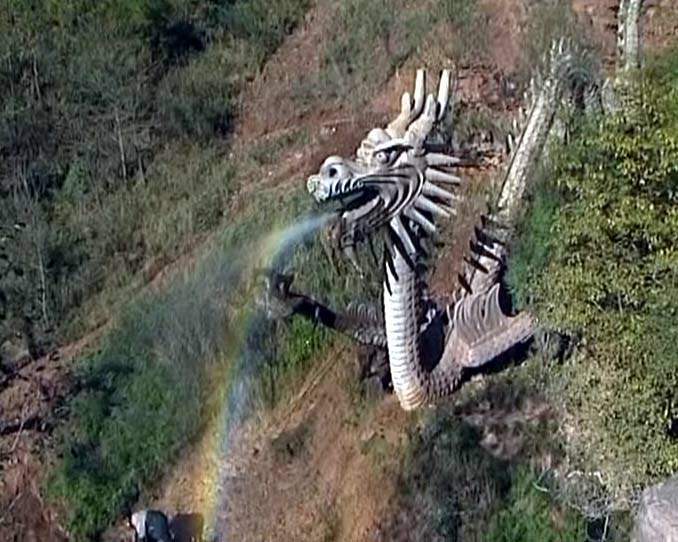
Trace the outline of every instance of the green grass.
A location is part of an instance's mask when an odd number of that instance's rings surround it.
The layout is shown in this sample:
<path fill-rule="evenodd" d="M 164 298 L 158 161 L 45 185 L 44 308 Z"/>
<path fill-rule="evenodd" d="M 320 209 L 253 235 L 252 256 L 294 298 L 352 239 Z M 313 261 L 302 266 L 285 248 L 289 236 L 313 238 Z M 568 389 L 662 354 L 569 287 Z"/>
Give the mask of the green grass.
<path fill-rule="evenodd" d="M 678 176 L 678 125 L 676 112 L 678 69 L 673 51 L 652 62 L 628 91 L 627 106 L 620 114 L 595 120 L 575 133 L 571 145 L 554 157 L 554 173 L 539 187 L 509 267 L 514 268 L 508 278 L 521 303 L 533 309 L 543 324 L 576 338 L 577 354 L 560 368 L 554 368 L 547 389 L 564 410 L 568 426 L 578 429 L 567 441 L 566 451 L 572 468 L 601 472 L 606 492 L 623 504 L 636 490 L 673 473 L 678 467 L 678 440 L 676 436 L 676 408 L 678 404 L 675 343 L 678 326 L 678 253 L 676 247 Z M 585 493 L 576 504 L 587 509 Z"/>
<path fill-rule="evenodd" d="M 418 55 L 423 45 L 431 38 L 433 30 L 443 22 L 447 30 L 452 28 L 455 35 L 444 43 L 445 51 L 456 60 L 472 58 L 477 60 L 484 52 L 483 34 L 477 31 L 482 18 L 474 1 L 438 0 L 423 9 L 415 2 L 408 0 L 349 0 L 333 5 L 333 21 L 321 52 L 321 64 L 319 73 L 300 78 L 296 91 L 298 107 L 310 109 L 320 101 L 335 100 L 356 107 L 364 108 L 395 72 L 410 58 Z"/>
<path fill-rule="evenodd" d="M 487 24 L 487 18 L 479 8 L 476 0 L 438 0 L 437 5 L 436 19 L 446 23 L 452 30 L 451 37 L 443 43 L 443 48 L 449 57 L 458 65 L 480 64 L 486 57 L 488 44 L 484 29 Z"/>
<path fill-rule="evenodd" d="M 520 227 L 515 244 L 512 248 L 511 263 L 507 272 L 507 280 L 517 307 L 524 308 L 528 306 L 532 295 L 532 283 L 543 274 L 548 263 L 553 234 L 552 228 L 556 220 L 561 198 L 557 190 L 545 183 L 546 177 L 550 172 L 544 172 L 538 176 L 542 183 L 538 183 L 540 188 L 536 190 L 529 204 L 530 210 Z"/>
<path fill-rule="evenodd" d="M 492 516 L 490 528 L 486 538 L 487 542 L 573 542 L 586 540 L 586 524 L 582 517 L 571 511 L 556 508 L 548 495 L 538 489 L 538 480 L 533 472 L 525 468 L 518 468 L 514 474 L 511 488 L 507 496 L 505 505 Z"/>
<path fill-rule="evenodd" d="M 333 5 L 330 9 L 334 12 L 333 21 L 321 52 L 321 66 L 319 72 L 301 78 L 297 86 L 296 95 L 299 108 L 312 108 L 318 101 L 337 100 L 356 106 L 365 106 L 379 88 L 416 48 L 427 33 L 427 11 L 410 9 L 411 3 L 406 0 L 391 2 L 384 0 L 349 0 Z"/>

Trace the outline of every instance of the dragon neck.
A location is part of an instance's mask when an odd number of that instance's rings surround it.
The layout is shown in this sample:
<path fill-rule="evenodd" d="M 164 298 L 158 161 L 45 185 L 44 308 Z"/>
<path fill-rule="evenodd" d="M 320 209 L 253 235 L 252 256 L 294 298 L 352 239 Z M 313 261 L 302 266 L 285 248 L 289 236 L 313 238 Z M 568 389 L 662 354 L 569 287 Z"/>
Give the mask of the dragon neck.
<path fill-rule="evenodd" d="M 420 270 L 414 270 L 402 255 L 396 251 L 392 259 L 392 266 L 386 266 L 386 276 L 384 284 L 384 311 L 387 345 L 392 382 L 401 406 L 404 410 L 413 410 L 455 391 L 460 385 L 460 374 L 447 364 L 439 363 L 441 352 L 436 354 L 422 331 L 426 323 L 427 303 L 424 294 L 424 284 Z"/>
<path fill-rule="evenodd" d="M 398 251 L 394 251 L 392 266 L 386 266 L 386 276 L 384 286 L 384 313 L 389 361 L 393 386 L 400 403 L 405 410 L 412 410 L 422 405 L 426 400 L 425 380 L 420 359 L 420 337 L 419 330 L 423 317 L 423 300 L 417 274 Z"/>
<path fill-rule="evenodd" d="M 426 398 L 423 374 L 421 367 L 419 340 L 419 326 L 423 317 L 422 298 L 418 283 L 419 279 L 415 271 L 411 269 L 403 257 L 396 251 L 393 257 L 393 266 L 386 266 L 386 279 L 384 283 L 384 318 L 386 326 L 386 339 L 393 387 L 404 410 L 413 410 L 422 404 Z"/>

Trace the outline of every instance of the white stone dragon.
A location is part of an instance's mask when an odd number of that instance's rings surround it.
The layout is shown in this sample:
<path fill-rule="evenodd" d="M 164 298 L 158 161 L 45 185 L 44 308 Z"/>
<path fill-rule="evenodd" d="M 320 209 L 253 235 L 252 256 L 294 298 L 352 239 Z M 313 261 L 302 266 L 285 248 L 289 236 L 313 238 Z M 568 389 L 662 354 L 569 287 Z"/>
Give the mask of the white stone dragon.
<path fill-rule="evenodd" d="M 424 70 L 418 70 L 413 95 L 403 94 L 400 114 L 384 129 L 373 129 L 362 142 L 353 160 L 332 155 L 324 161 L 318 173 L 308 178 L 308 190 L 318 203 L 341 202 L 335 225 L 340 248 L 348 250 L 383 229 L 387 235 L 383 283 L 383 324 L 374 312 L 359 308 L 342 315 L 306 296 L 290 291 L 291 277 L 280 275 L 269 277 L 268 304 L 288 307 L 287 313 L 300 314 L 387 351 L 391 379 L 402 408 L 412 410 L 454 393 L 471 374 L 533 336 L 536 320 L 526 312 L 511 315 L 509 298 L 501 281 L 506 263 L 506 244 L 515 225 L 527 185 L 542 152 L 565 86 L 572 55 L 561 40 L 550 51 L 547 73 L 535 81 L 522 130 L 515 143 L 493 213 L 478 227 L 472 257 L 466 264 L 463 283 L 448 304 L 437 305 L 426 293 L 426 261 L 428 241 L 436 234 L 438 222 L 456 211 L 462 179 L 453 173 L 461 165 L 458 157 L 436 152 L 429 140 L 448 112 L 452 88 L 450 71 L 443 71 L 436 95 L 426 94 Z"/>

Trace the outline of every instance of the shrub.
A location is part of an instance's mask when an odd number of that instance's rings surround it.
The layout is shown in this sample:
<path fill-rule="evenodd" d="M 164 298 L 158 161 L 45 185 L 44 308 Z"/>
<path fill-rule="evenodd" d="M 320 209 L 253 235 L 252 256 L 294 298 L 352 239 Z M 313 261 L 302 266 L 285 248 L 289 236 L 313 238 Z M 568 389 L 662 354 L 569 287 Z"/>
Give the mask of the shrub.
<path fill-rule="evenodd" d="M 604 483 L 614 497 L 628 503 L 634 490 L 672 473 L 678 468 L 678 443 L 676 435 L 677 380 L 675 347 L 678 312 L 678 253 L 676 249 L 678 166 L 678 125 L 676 113 L 678 70 L 670 53 L 645 72 L 630 92 L 625 109 L 617 115 L 596 120 L 584 127 L 556 160 L 554 176 L 537 197 L 526 222 L 526 232 L 510 264 L 516 269 L 511 280 L 524 301 L 532 297 L 531 306 L 545 325 L 581 339 L 577 355 L 553 375 L 553 386 L 564 389 L 559 397 L 567 413 L 567 435 L 568 457 L 575 468 L 602 472 Z"/>
<path fill-rule="evenodd" d="M 504 507 L 493 515 L 487 535 L 486 542 L 553 542 L 586 540 L 586 525 L 582 518 L 573 512 L 555 508 L 548 495 L 538 490 L 536 486 L 537 479 L 532 472 L 523 467 L 517 469 L 513 477 L 513 482 Z"/>
<path fill-rule="evenodd" d="M 188 134 L 202 139 L 214 134 L 224 136 L 230 131 L 233 112 L 233 103 L 236 97 L 234 72 L 242 67 L 230 59 L 230 50 L 213 45 L 210 49 L 183 69 L 171 72 L 162 82 L 159 89 L 158 100 L 162 130 L 175 137 Z"/>
<path fill-rule="evenodd" d="M 309 0 L 242 0 L 222 8 L 222 16 L 229 30 L 235 37 L 253 44 L 253 53 L 259 66 L 272 52 L 278 48 L 284 37 L 290 33 L 302 19 L 310 4 Z"/>
<path fill-rule="evenodd" d="M 582 540 L 585 526 L 583 518 L 554 502 L 549 495 L 535 489 L 538 477 L 528 464 L 546 449 L 542 432 L 525 435 L 527 448 L 512 460 L 496 458 L 481 447 L 481 431 L 468 425 L 452 410 L 441 407 L 426 414 L 419 424 L 420 428 L 411 431 L 401 471 L 396 474 L 399 480 L 398 512 L 386 527 L 387 536 L 396 540 L 406 532 L 408 540 L 510 542 Z M 497 405 L 512 401 L 520 395 L 511 386 L 518 383 L 510 379 L 510 384 L 495 383 L 477 395 L 470 391 L 464 394 L 472 403 Z M 393 449 L 385 452 L 393 456 Z"/>

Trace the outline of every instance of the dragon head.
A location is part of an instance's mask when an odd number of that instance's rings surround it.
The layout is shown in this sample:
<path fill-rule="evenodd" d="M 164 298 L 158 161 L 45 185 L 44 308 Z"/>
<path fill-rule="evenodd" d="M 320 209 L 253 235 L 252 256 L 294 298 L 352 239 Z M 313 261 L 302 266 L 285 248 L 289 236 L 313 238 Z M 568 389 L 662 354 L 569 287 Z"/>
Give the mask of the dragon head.
<path fill-rule="evenodd" d="M 425 99 L 425 72 L 418 70 L 413 100 L 407 92 L 402 97 L 400 115 L 384 129 L 374 128 L 361 143 L 354 160 L 331 155 L 324 161 L 318 173 L 309 177 L 306 187 L 318 203 L 338 202 L 339 246 L 343 249 L 352 247 L 382 228 L 387 228 L 390 243 L 410 261 L 421 251 L 420 240 L 435 231 L 435 219 L 448 216 L 453 210 L 454 196 L 447 188 L 458 184 L 461 180 L 449 172 L 449 168 L 458 163 L 458 158 L 430 151 L 426 140 L 433 130 L 444 118 L 449 100 L 450 74 L 447 70 L 442 73 L 437 98 L 430 93 Z M 443 189 L 436 182 L 447 186 Z"/>

